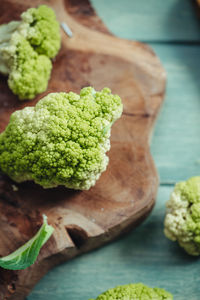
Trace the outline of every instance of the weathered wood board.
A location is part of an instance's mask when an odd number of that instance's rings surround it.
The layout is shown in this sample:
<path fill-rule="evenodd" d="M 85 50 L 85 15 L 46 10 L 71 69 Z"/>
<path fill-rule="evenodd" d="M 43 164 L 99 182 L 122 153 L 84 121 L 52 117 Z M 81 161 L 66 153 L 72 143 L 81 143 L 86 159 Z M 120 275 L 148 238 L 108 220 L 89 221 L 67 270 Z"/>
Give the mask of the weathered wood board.
<path fill-rule="evenodd" d="M 105 0 L 91 0 L 91 2 L 98 12 L 103 21 L 110 31 L 119 37 L 151 43 L 161 42 L 166 43 L 177 42 L 198 42 L 199 38 L 199 24 L 198 20 L 195 16 L 195 4 L 200 0 L 167 0 L 163 5 L 163 1 L 153 0 L 148 0 L 148 7 L 146 0 L 136 0 L 132 1 L 128 0 L 123 0 L 123 6 L 120 0 L 109 1 Z"/>
<path fill-rule="evenodd" d="M 5 78 L 0 77 L 0 131 L 4 130 L 8 122 L 10 114 L 14 111 L 28 105 L 33 105 L 44 95 L 50 92 L 71 90 L 77 92 L 84 86 L 93 85 L 97 90 L 107 86 L 122 97 L 124 108 L 123 117 L 113 126 L 111 142 L 110 162 L 107 170 L 93 188 L 84 192 L 68 190 L 64 188 L 45 190 L 32 183 L 17 184 L 18 190 L 13 191 L 13 183 L 5 175 L 0 177 L 0 255 L 4 256 L 11 252 L 28 240 L 38 229 L 42 221 L 42 213 L 46 214 L 50 223 L 55 229 L 53 236 L 43 248 L 36 263 L 24 271 L 10 271 L 0 270 L 0 299 L 23 299 L 39 279 L 52 267 L 75 256 L 100 246 L 113 239 L 137 225 L 148 215 L 154 204 L 158 183 L 157 173 L 149 149 L 149 142 L 153 125 L 163 100 L 165 85 L 165 73 L 158 59 L 149 47 L 141 43 L 118 39 L 110 34 L 97 16 L 87 1 L 54 1 L 35 1 L 34 6 L 44 2 L 55 9 L 59 21 L 65 21 L 70 27 L 74 34 L 73 38 L 68 37 L 62 31 L 62 47 L 59 54 L 55 60 L 52 75 L 48 89 L 44 94 L 37 97 L 34 101 L 21 103 L 8 89 Z M 18 18 L 21 12 L 33 5 L 32 1 L 12 0 L 2 0 L 1 4 L 0 23 L 4 23 Z"/>

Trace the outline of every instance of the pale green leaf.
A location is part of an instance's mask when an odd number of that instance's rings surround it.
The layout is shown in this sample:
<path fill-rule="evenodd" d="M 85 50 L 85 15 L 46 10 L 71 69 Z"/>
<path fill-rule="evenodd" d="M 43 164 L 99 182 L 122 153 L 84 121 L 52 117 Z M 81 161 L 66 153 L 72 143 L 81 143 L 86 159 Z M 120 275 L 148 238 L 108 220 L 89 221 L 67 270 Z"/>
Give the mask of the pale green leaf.
<path fill-rule="evenodd" d="M 47 241 L 53 233 L 54 229 L 52 226 L 48 225 L 46 216 L 43 216 L 43 224 L 42 226 L 33 238 L 28 241 L 28 242 L 18 249 L 12 253 L 7 256 L 0 258 L 0 267 L 11 270 L 19 270 L 24 269 L 28 267 L 33 264 L 36 260 L 41 248 Z"/>

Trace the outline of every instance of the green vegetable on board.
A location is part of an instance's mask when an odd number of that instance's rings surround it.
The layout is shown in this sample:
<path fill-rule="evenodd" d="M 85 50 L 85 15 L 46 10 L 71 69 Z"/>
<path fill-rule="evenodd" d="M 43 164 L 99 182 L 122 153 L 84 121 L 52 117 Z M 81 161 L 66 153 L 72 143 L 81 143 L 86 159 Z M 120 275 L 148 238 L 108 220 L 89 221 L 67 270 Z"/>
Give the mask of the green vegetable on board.
<path fill-rule="evenodd" d="M 81 90 L 80 95 L 72 92 L 66 93 L 51 93 L 39 101 L 35 107 L 27 107 L 12 114 L 8 125 L 4 132 L 0 134 L 0 169 L 15 181 L 20 182 L 32 180 L 39 184 L 45 188 L 55 187 L 59 185 L 63 185 L 69 188 L 86 190 L 93 186 L 103 171 L 105 171 L 109 160 L 106 153 L 110 148 L 110 137 L 112 124 L 121 116 L 123 107 L 119 96 L 111 94 L 110 90 L 106 88 L 97 93 L 92 87 L 86 87 Z"/>
<path fill-rule="evenodd" d="M 164 225 L 165 225 L 164 233 L 170 240 L 174 241 L 178 241 L 179 245 L 185 249 L 188 254 L 196 256 L 200 255 L 200 177 L 196 176 L 198 177 L 193 177 L 184 182 L 180 182 L 176 184 L 174 190 L 171 195 L 170 200 L 166 203 L 167 209 Z"/>
<path fill-rule="evenodd" d="M 92 300 L 173 300 L 173 296 L 169 293 L 163 289 L 157 288 L 152 288 L 145 285 L 141 283 L 137 283 L 135 284 L 130 284 L 119 286 L 116 287 L 108 290 L 100 295 L 95 299 L 89 299 Z"/>
<path fill-rule="evenodd" d="M 0 72 L 8 77 L 8 84 L 13 93 L 17 95 L 20 100 L 29 99 L 33 99 L 38 94 L 45 91 L 47 87 L 51 72 L 52 66 L 51 58 L 54 58 L 60 49 L 61 40 L 59 23 L 57 21 L 54 11 L 49 7 L 45 5 L 42 5 L 37 8 L 31 8 L 21 14 L 21 21 L 12 21 L 7 24 L 0 25 Z"/>
<path fill-rule="evenodd" d="M 40 250 L 43 245 L 45 244 L 52 234 L 54 230 L 52 226 L 48 225 L 46 216 L 43 216 L 43 224 L 42 226 L 35 236 L 25 244 L 14 252 L 5 257 L 0 258 L 0 267 L 5 269 L 14 270 L 19 270 L 24 269 L 28 267 L 33 264 L 36 260 Z"/>

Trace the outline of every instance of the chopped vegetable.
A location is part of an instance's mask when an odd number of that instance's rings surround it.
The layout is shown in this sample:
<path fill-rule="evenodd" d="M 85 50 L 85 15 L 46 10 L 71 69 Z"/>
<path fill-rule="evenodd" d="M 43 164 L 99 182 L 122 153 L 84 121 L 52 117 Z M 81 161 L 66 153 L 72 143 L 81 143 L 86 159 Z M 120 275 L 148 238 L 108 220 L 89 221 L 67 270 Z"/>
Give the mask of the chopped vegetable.
<path fill-rule="evenodd" d="M 164 224 L 165 224 L 164 234 L 171 240 L 174 241 L 178 241 L 179 245 L 184 248 L 187 253 L 195 256 L 200 255 L 200 177 L 193 177 L 188 180 L 184 182 L 180 182 L 176 184 L 174 190 L 171 195 L 170 200 L 166 203 L 167 211 Z"/>
<path fill-rule="evenodd" d="M 156 288 L 152 288 L 145 285 L 141 283 L 136 283 L 138 284 L 130 284 L 116 287 L 108 290 L 97 297 L 96 300 L 126 300 L 124 299 L 131 300 L 173 300 L 173 296 L 169 293 L 164 290 L 165 289 Z M 95 299 L 91 299 L 89 300 L 93 300 Z"/>
<path fill-rule="evenodd" d="M 0 267 L 11 270 L 19 270 L 24 269 L 28 267 L 33 264 L 36 260 L 40 250 L 43 245 L 45 244 L 52 234 L 54 230 L 52 226 L 48 225 L 46 216 L 43 216 L 43 224 L 42 226 L 35 236 L 25 244 L 14 252 L 7 256 L 2 258 L 0 258 Z"/>
<path fill-rule="evenodd" d="M 52 65 L 50 58 L 55 57 L 60 48 L 60 27 L 53 10 L 49 7 L 45 5 L 42 5 L 37 8 L 31 8 L 21 14 L 21 21 L 12 21 L 7 24 L 0 25 L 0 72 L 8 77 L 8 84 L 13 93 L 17 95 L 20 100 L 29 99 L 33 99 L 37 94 L 46 90 L 51 73 Z"/>
<path fill-rule="evenodd" d="M 63 185 L 69 188 L 84 190 L 93 186 L 104 170 L 105 172 L 109 160 L 106 153 L 110 148 L 110 141 L 111 125 L 122 115 L 122 105 L 120 97 L 116 95 L 112 95 L 110 90 L 106 88 L 97 93 L 92 87 L 82 88 L 80 95 L 72 92 L 68 93 L 52 93 L 45 97 L 37 103 L 35 107 L 27 107 L 12 114 L 8 125 L 4 132 L 0 134 L 0 169 L 17 182 L 21 182 L 29 180 L 33 180 L 45 188 L 55 187 L 59 185 Z"/>

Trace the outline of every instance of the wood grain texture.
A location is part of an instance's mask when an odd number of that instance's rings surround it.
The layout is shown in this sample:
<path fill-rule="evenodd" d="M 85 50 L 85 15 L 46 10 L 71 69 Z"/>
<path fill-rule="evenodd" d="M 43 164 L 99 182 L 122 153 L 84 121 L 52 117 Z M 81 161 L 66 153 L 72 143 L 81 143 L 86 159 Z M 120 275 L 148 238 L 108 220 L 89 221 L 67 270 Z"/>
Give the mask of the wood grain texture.
<path fill-rule="evenodd" d="M 91 85 L 98 89 L 108 86 L 123 98 L 124 112 L 122 117 L 113 128 L 111 141 L 112 147 L 109 153 L 110 161 L 108 169 L 101 177 L 95 187 L 86 192 L 71 191 L 63 188 L 45 190 L 31 183 L 18 184 L 18 191 L 13 191 L 11 181 L 3 175 L 0 179 L 0 200 L 1 221 L 0 233 L 1 239 L 0 254 L 4 256 L 21 245 L 33 235 L 41 224 L 41 216 L 44 212 L 48 216 L 49 222 L 56 228 L 53 236 L 44 247 L 35 264 L 27 270 L 16 272 L 0 270 L 0 299 L 23 299 L 34 285 L 50 268 L 79 254 L 98 247 L 123 233 L 139 223 L 146 217 L 153 207 L 158 183 L 157 174 L 149 150 L 149 138 L 164 95 L 165 83 L 165 73 L 158 59 L 150 48 L 140 43 L 121 40 L 109 34 L 87 2 L 70 1 L 47 1 L 48 5 L 52 5 L 60 21 L 66 21 L 75 34 L 71 40 L 62 32 L 62 48 L 54 63 L 54 68 L 48 89 L 45 94 L 57 91 L 71 91 L 79 92 L 81 87 Z M 4 129 L 12 112 L 27 105 L 33 105 L 40 99 L 41 95 L 30 103 L 19 103 L 18 99 L 9 91 L 5 80 L 2 76 L 0 84 L 0 131 Z M 0 18 L 0 23 L 6 22 L 18 17 L 21 11 L 32 5 L 32 1 L 1 1 L 2 14 Z M 36 0 L 33 5 L 40 4 Z"/>
<path fill-rule="evenodd" d="M 156 125 L 151 145 L 152 153 L 159 172 L 161 185 L 159 189 L 155 207 L 147 220 L 125 237 L 98 250 L 75 259 L 54 269 L 45 276 L 39 283 L 28 298 L 28 300 L 60 300 L 67 299 L 66 295 L 70 295 L 70 300 L 86 300 L 96 296 L 108 288 L 121 284 L 126 284 L 130 282 L 143 282 L 148 285 L 166 288 L 174 295 L 174 300 L 199 300 L 200 288 L 199 279 L 200 259 L 187 256 L 177 244 L 166 239 L 163 233 L 163 223 L 165 211 L 165 205 L 176 181 L 183 180 L 193 175 L 199 175 L 199 156 L 200 143 L 199 134 L 200 122 L 199 84 L 194 81 L 191 69 L 186 67 L 185 63 L 190 56 L 193 72 L 199 72 L 199 66 L 197 62 L 197 57 L 200 51 L 199 47 L 193 46 L 184 47 L 180 45 L 154 45 L 154 49 L 161 59 L 168 73 L 168 85 L 165 102 Z M 184 53 L 181 60 L 178 53 Z M 184 73 L 182 70 L 184 65 Z"/>
<path fill-rule="evenodd" d="M 200 120 L 199 116 L 200 112 L 200 100 L 199 102 L 200 89 L 199 85 L 200 67 L 199 55 L 200 49 L 200 45 L 154 45 L 154 49 L 161 59 L 168 74 L 168 83 L 166 93 L 166 100 L 159 119 L 157 125 L 154 135 L 152 146 L 152 153 L 159 171 L 161 183 L 174 184 L 175 182 L 184 180 L 192 176 L 199 175 L 200 169 L 200 155 L 199 151 L 200 147 Z M 187 114 L 188 110 L 191 113 Z"/>
<path fill-rule="evenodd" d="M 194 4 L 196 0 L 168 0 L 164 2 L 159 0 L 148 0 L 148 4 L 146 0 L 136 0 L 132 1 L 128 0 L 123 0 L 123 5 L 121 4 L 121 0 L 110 1 L 104 0 L 91 0 L 103 21 L 114 34 L 123 38 L 148 42 L 154 42 L 161 41 L 165 42 L 194 41 L 199 41 L 199 22 L 196 16 L 196 8 Z"/>
<path fill-rule="evenodd" d="M 163 236 L 163 222 L 165 210 L 165 203 L 174 186 L 160 186 L 155 207 L 151 215 L 143 224 L 126 236 L 98 250 L 70 261 L 57 267 L 47 274 L 39 283 L 28 298 L 28 300 L 86 300 L 97 297 L 97 295 L 110 288 L 118 285 L 136 282 L 142 282 L 150 286 L 156 286 L 164 288 L 174 294 L 174 300 L 199 300 L 200 289 L 199 280 L 199 275 L 200 263 L 199 259 L 187 255 L 177 244 L 170 241 Z"/>
<path fill-rule="evenodd" d="M 167 72 L 168 81 L 164 106 L 161 111 L 151 143 L 151 148 L 154 159 L 159 172 L 161 185 L 159 189 L 155 207 L 149 218 L 125 237 L 98 250 L 70 261 L 55 268 L 44 277 L 34 289 L 27 300 L 61 300 L 69 298 L 73 300 L 86 300 L 96 296 L 105 290 L 120 284 L 126 284 L 130 282 L 143 282 L 148 285 L 166 288 L 174 295 L 174 300 L 199 300 L 200 290 L 200 279 L 199 275 L 200 265 L 200 260 L 189 256 L 180 249 L 177 244 L 166 239 L 163 233 L 163 222 L 165 211 L 165 205 L 176 181 L 183 180 L 193 175 L 199 175 L 200 147 L 200 107 L 199 94 L 200 62 L 199 58 L 200 46 L 178 43 L 179 37 L 183 35 L 182 27 L 175 28 L 175 25 L 164 28 L 163 34 L 158 37 L 157 32 L 164 27 L 154 25 L 159 18 L 160 22 L 168 18 L 170 5 L 174 6 L 173 13 L 178 15 L 183 11 L 175 4 L 179 1 L 164 1 L 158 0 L 154 3 L 162 4 L 162 8 L 158 9 L 146 4 L 142 0 L 126 1 L 110 0 L 106 2 L 102 0 L 93 2 L 109 28 L 116 29 L 115 33 L 119 32 L 122 37 L 135 37 L 131 32 L 136 31 L 139 40 L 144 38 L 144 31 L 152 35 L 148 39 L 153 42 L 152 47 L 161 60 Z M 183 16 L 188 18 L 187 22 L 182 24 L 189 27 L 197 17 L 191 5 Z M 141 27 L 138 26 L 139 18 L 134 18 L 132 7 L 133 3 L 137 5 L 141 20 L 149 16 L 148 21 L 145 25 L 139 23 Z M 180 0 L 179 4 L 184 7 L 193 1 L 187 0 Z M 114 14 L 109 11 L 111 6 L 115 8 L 115 3 L 117 7 Z M 187 35 L 189 43 L 194 37 Z M 126 23 L 130 26 L 123 26 L 126 18 Z M 176 43 L 169 43 L 173 38 Z M 163 18 L 159 17 L 163 12 Z M 198 31 L 198 42 L 200 36 Z M 123 19 L 121 14 L 123 10 Z"/>

